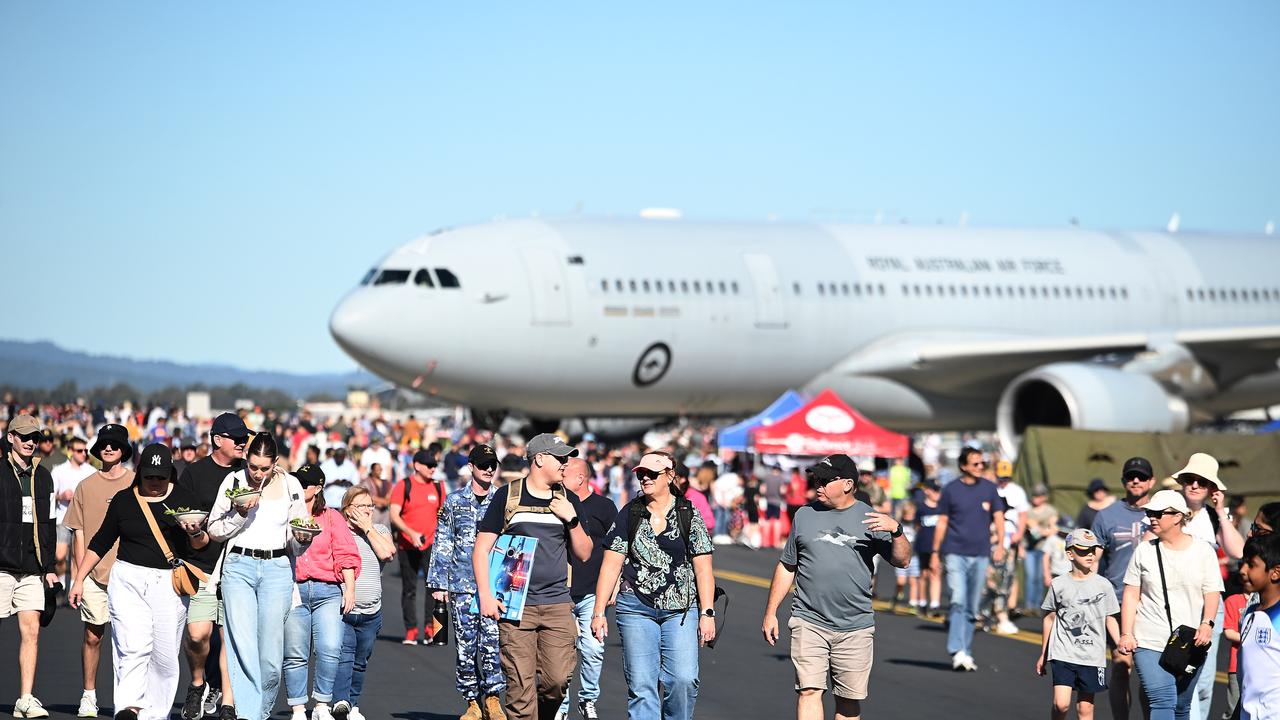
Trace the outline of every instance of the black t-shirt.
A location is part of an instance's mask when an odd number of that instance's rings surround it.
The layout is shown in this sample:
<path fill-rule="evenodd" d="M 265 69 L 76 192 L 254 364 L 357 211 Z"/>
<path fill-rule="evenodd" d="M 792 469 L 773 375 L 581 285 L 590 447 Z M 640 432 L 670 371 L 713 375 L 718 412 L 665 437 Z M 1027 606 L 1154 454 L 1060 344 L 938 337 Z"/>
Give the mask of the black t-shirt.
<path fill-rule="evenodd" d="M 507 534 L 531 537 L 537 540 L 532 568 L 528 581 L 527 605 L 541 605 L 571 602 L 568 583 L 569 531 L 558 517 L 549 512 L 538 513 L 516 511 L 507 530 Z M 502 534 L 506 502 L 511 485 L 507 485 L 496 490 L 485 514 L 478 526 L 478 532 Z M 543 499 L 532 496 L 525 481 L 521 495 L 520 505 L 533 508 L 546 508 L 550 506 L 550 498 Z M 571 492 L 566 498 L 577 507 L 580 503 Z"/>
<path fill-rule="evenodd" d="M 570 592 L 572 597 L 578 598 L 595 593 L 596 586 L 604 553 L 606 537 L 617 516 L 617 508 L 611 500 L 593 492 L 578 504 L 579 517 L 583 528 L 592 541 L 592 550 L 590 558 L 585 562 L 581 562 L 570 553 L 570 565 L 572 572 Z"/>
<path fill-rule="evenodd" d="M 190 507 L 210 512 L 217 497 L 218 490 L 228 474 L 238 470 L 243 466 L 243 461 L 236 459 L 230 467 L 219 466 L 209 455 L 188 465 L 179 477 L 176 486 L 195 500 Z M 207 546 L 199 550 L 195 550 L 189 559 L 192 564 L 207 572 L 212 572 L 224 545 L 211 539 Z"/>
<path fill-rule="evenodd" d="M 130 487 L 116 494 L 109 504 L 102 526 L 88 544 L 88 548 L 101 556 L 106 554 L 115 542 L 119 541 L 118 560 L 145 567 L 166 569 L 170 567 L 151 530 L 134 495 L 134 488 Z M 190 559 L 193 551 L 187 535 L 172 516 L 166 514 L 167 510 L 183 507 L 197 507 L 196 498 L 174 484 L 166 498 L 152 502 L 145 500 L 172 553 L 178 558 Z"/>

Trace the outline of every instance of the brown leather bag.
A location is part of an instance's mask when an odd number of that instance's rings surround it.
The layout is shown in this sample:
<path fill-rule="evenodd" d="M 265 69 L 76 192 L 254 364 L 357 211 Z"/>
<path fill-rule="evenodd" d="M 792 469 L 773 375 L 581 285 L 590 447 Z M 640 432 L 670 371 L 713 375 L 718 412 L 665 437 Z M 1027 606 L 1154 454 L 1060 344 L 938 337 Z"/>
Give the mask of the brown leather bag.
<path fill-rule="evenodd" d="M 150 508 L 150 503 L 145 502 L 136 487 L 133 492 L 138 503 L 158 545 L 172 569 L 171 581 L 174 592 L 180 596 L 193 596 L 199 589 L 199 583 L 207 581 L 208 577 L 203 571 L 174 556 L 166 540 L 161 532 Z"/>

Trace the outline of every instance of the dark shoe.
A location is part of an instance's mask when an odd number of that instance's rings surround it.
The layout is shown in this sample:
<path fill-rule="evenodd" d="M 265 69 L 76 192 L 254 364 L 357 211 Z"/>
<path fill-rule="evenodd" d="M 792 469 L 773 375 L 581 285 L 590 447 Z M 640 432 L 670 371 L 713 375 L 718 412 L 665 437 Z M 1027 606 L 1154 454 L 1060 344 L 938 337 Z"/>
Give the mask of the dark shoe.
<path fill-rule="evenodd" d="M 222 705 L 219 716 L 218 715 L 219 720 L 238 720 L 234 707 L 229 705 Z"/>
<path fill-rule="evenodd" d="M 332 717 L 336 720 L 347 720 L 351 707 L 349 701 L 343 700 L 334 704 L 331 711 Z"/>
<path fill-rule="evenodd" d="M 134 710 L 127 708 L 118 712 L 114 715 L 115 720 L 138 720 L 138 715 Z"/>
<path fill-rule="evenodd" d="M 202 720 L 204 713 L 204 701 L 209 691 L 209 685 L 206 683 L 199 686 L 189 684 L 181 712 L 182 720 Z"/>
<path fill-rule="evenodd" d="M 578 704 L 580 715 L 583 720 L 598 720 L 598 714 L 595 706 L 595 702 L 591 700 L 582 700 Z"/>

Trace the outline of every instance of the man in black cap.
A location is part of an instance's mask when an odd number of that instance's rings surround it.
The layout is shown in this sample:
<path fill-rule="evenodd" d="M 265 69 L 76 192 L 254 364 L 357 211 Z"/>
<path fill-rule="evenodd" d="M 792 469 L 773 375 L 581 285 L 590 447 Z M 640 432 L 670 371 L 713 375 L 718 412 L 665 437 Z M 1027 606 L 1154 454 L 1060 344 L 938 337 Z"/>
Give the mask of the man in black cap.
<path fill-rule="evenodd" d="M 1126 493 L 1123 502 L 1115 502 L 1098 512 L 1093 521 L 1091 530 L 1103 547 L 1103 554 L 1100 560 L 1099 573 L 1111 582 L 1118 598 L 1123 596 L 1125 575 L 1134 551 L 1147 529 L 1144 507 L 1149 501 L 1148 495 L 1155 484 L 1152 464 L 1144 457 L 1132 457 L 1122 465 L 1122 480 Z M 1130 683 L 1133 670 L 1133 654 L 1113 653 L 1110 680 L 1108 685 L 1109 701 L 1113 716 L 1117 720 L 1129 717 L 1132 698 Z"/>
<path fill-rule="evenodd" d="M 5 459 L 0 464 L 0 620 L 17 615 L 20 640 L 18 657 L 20 696 L 15 703 L 13 715 L 20 718 L 42 718 L 50 715 L 32 694 L 35 678 L 41 614 L 46 605 L 46 589 L 57 583 L 56 564 L 56 525 L 54 507 L 54 486 L 50 473 L 33 457 L 42 432 L 39 421 L 24 413 L 10 419 L 6 433 Z"/>
<path fill-rule="evenodd" d="M 798 702 L 798 718 L 822 717 L 822 697 L 831 679 L 837 717 L 860 717 L 860 702 L 867 697 L 874 638 L 874 614 L 871 604 L 871 585 L 875 556 L 885 557 L 895 567 L 906 568 L 913 552 L 899 521 L 854 498 L 859 469 L 847 455 L 830 455 L 809 469 L 819 500 L 799 509 L 772 580 L 761 632 L 771 646 L 780 636 L 776 611 L 795 583 L 798 590 L 792 607 L 791 648 Z"/>
<path fill-rule="evenodd" d="M 420 572 L 425 576 L 428 571 L 439 511 L 446 498 L 444 485 L 434 479 L 438 461 L 434 454 L 426 450 L 419 450 L 413 457 L 413 475 L 392 487 L 390 498 L 390 519 L 397 536 L 402 583 L 402 614 L 405 630 L 404 644 L 413 645 L 418 643 L 419 629 L 416 608 L 416 598 Z M 432 628 L 436 601 L 428 586 L 424 602 L 427 628 Z M 428 644 L 432 637 L 423 637 Z M 435 635 L 430 630 L 423 635 Z"/>
<path fill-rule="evenodd" d="M 200 591 L 190 598 L 188 609 L 186 653 L 192 680 L 185 697 L 182 712 L 183 720 L 197 720 L 204 715 L 234 719 L 234 702 L 222 633 L 217 627 L 222 619 L 222 604 L 213 588 L 206 589 L 203 583 Z M 186 466 L 177 482 L 177 486 L 198 500 L 197 509 L 208 512 L 212 510 L 220 486 L 226 476 L 242 468 L 245 449 L 250 433 L 240 416 L 234 413 L 224 413 L 215 418 L 209 436 L 212 450 L 209 455 Z M 222 551 L 223 544 L 211 539 L 207 545 L 194 552 L 189 562 L 203 570 L 207 576 L 212 573 Z"/>

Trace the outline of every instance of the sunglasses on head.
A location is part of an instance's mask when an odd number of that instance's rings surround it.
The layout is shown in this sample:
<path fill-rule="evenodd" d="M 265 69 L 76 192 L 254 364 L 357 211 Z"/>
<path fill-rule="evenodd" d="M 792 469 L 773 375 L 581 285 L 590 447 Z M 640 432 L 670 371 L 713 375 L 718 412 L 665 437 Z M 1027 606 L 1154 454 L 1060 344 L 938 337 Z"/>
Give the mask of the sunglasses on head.
<path fill-rule="evenodd" d="M 634 470 L 635 476 L 642 481 L 650 481 L 655 480 L 667 471 L 657 471 L 647 468 L 638 468 Z"/>
<path fill-rule="evenodd" d="M 1188 475 L 1184 475 L 1178 479 L 1180 484 L 1185 487 L 1193 485 L 1197 485 L 1202 488 L 1211 489 L 1216 486 L 1211 481 L 1198 476 Z"/>
<path fill-rule="evenodd" d="M 1167 515 L 1181 515 L 1180 511 L 1172 509 L 1166 509 L 1161 511 L 1145 511 L 1145 515 L 1150 519 L 1156 520 Z"/>
<path fill-rule="evenodd" d="M 473 465 L 477 470 L 486 471 L 490 471 L 494 470 L 498 467 L 498 463 L 495 461 L 488 461 L 490 462 L 478 463 L 473 463 Z"/>

